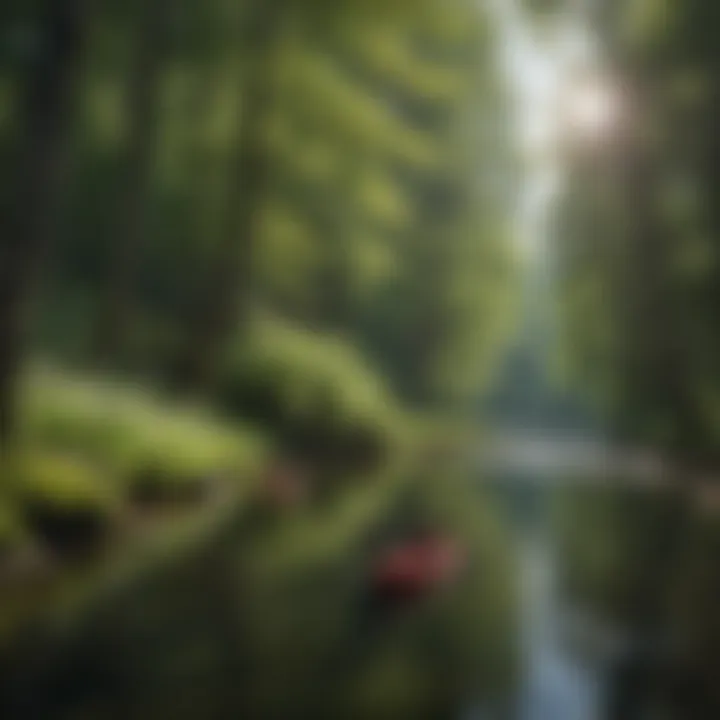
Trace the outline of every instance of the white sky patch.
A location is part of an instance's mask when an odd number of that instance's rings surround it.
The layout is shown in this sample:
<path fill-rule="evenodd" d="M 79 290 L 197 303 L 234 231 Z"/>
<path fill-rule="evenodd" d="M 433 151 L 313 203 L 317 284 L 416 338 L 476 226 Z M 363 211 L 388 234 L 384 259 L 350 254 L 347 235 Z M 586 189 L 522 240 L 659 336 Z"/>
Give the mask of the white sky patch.
<path fill-rule="evenodd" d="M 494 19 L 499 36 L 500 60 L 514 105 L 515 139 L 521 158 L 525 164 L 522 187 L 518 188 L 516 223 L 517 238 L 522 247 L 536 252 L 546 244 L 550 212 L 554 201 L 562 186 L 562 170 L 557 143 L 568 122 L 592 130 L 599 129 L 610 113 L 609 100 L 604 104 L 599 92 L 596 96 L 570 93 L 568 102 L 568 91 L 580 70 L 593 64 L 597 51 L 587 20 L 588 0 L 570 0 L 553 25 L 541 27 L 530 18 L 519 0 L 485 0 Z"/>

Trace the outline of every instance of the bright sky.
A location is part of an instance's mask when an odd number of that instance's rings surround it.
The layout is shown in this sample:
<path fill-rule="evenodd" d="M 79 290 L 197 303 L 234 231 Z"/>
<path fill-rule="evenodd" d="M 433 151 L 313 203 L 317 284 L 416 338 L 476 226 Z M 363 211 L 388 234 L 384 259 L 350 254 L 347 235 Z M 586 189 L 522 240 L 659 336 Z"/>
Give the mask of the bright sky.
<path fill-rule="evenodd" d="M 551 23 L 540 25 L 534 23 L 523 9 L 521 0 L 484 0 L 493 14 L 499 35 L 500 61 L 511 92 L 516 127 L 515 132 L 518 149 L 525 164 L 524 182 L 518 193 L 516 222 L 518 239 L 524 248 L 537 250 L 544 245 L 549 211 L 561 185 L 562 169 L 556 143 L 563 132 L 570 131 L 590 141 L 606 132 L 614 119 L 616 104 L 611 91 L 597 81 L 577 81 L 579 74 L 595 65 L 597 50 L 587 18 L 590 0 L 568 0 L 566 9 Z"/>
<path fill-rule="evenodd" d="M 515 100 L 518 120 L 518 137 L 523 149 L 531 153 L 549 150 L 554 142 L 562 110 L 563 96 L 571 85 L 573 77 L 581 68 L 590 66 L 595 59 L 596 49 L 591 30 L 586 20 L 588 0 L 569 0 L 567 9 L 555 20 L 542 26 L 534 24 L 522 9 L 521 0 L 489 0 L 501 37 L 501 62 Z"/>

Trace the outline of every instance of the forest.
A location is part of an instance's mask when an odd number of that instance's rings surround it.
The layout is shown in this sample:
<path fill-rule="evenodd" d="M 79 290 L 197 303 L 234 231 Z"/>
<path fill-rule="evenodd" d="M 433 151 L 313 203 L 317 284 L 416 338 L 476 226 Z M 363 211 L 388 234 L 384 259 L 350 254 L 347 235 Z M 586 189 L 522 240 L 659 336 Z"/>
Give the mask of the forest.
<path fill-rule="evenodd" d="M 715 475 L 720 458 L 720 341 L 720 278 L 716 182 L 720 6 L 701 0 L 1 0 L 0 5 L 0 716 L 20 720 L 384 718 L 526 720 L 709 720 L 720 713 L 717 679 L 720 501 Z M 589 461 L 574 471 L 516 470 L 527 431 L 565 447 L 578 435 L 603 443 L 608 458 L 640 451 L 655 462 L 649 480 Z M 535 627 L 572 626 L 569 606 L 607 622 L 602 648 L 617 631 L 631 649 L 591 663 L 571 641 L 548 639 Z M 501 470 L 484 468 L 497 428 L 514 449 Z M 597 680 L 604 700 L 572 704 Z M 552 662 L 560 669 L 556 684 L 541 679 Z"/>

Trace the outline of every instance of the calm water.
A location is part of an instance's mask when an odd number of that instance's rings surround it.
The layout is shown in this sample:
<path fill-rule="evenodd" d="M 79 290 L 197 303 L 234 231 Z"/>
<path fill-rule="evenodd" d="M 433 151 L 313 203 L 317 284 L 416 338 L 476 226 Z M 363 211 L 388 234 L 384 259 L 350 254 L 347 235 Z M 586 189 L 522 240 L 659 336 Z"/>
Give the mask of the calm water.
<path fill-rule="evenodd" d="M 14 689 L 15 711 L 0 717 L 46 720 L 109 720 L 117 717 L 159 720 L 223 720 L 241 715 L 248 718 L 288 720 L 304 717 L 361 720 L 384 716 L 410 720 L 608 720 L 613 666 L 623 647 L 600 616 L 581 612 L 564 591 L 566 551 L 551 510 L 559 487 L 534 481 L 495 483 L 497 503 L 487 503 L 487 492 L 461 497 L 472 532 L 482 531 L 476 542 L 485 566 L 446 596 L 432 599 L 409 612 L 391 615 L 368 614 L 363 579 L 369 550 L 364 541 L 336 556 L 323 552 L 317 561 L 292 555 L 317 521 L 280 543 L 274 532 L 253 546 L 242 528 L 169 570 L 108 599 L 59 645 L 39 648 Z M 519 602 L 499 597 L 487 604 L 505 573 L 516 574 Z M 614 489 L 600 485 L 595 491 L 606 498 Z M 248 556 L 259 562 L 257 573 L 246 565 Z M 515 670 L 487 673 L 508 663 Z M 487 531 L 497 520 L 498 530 Z"/>
<path fill-rule="evenodd" d="M 603 720 L 607 717 L 605 703 L 608 687 L 606 656 L 598 652 L 581 652 L 580 647 L 571 641 L 571 619 L 577 619 L 574 609 L 562 591 L 559 573 L 561 558 L 547 509 L 555 489 L 551 484 L 544 490 L 541 479 L 524 477 L 521 489 L 510 494 L 517 533 L 520 537 L 518 570 L 521 595 L 517 619 L 521 661 L 520 680 L 515 697 L 511 698 L 509 712 L 486 708 L 481 705 L 471 707 L 461 716 L 461 720 L 493 720 L 509 716 L 513 720 Z"/>
<path fill-rule="evenodd" d="M 602 706 L 604 679 L 600 661 L 592 662 L 574 652 L 570 643 L 565 640 L 563 631 L 566 608 L 558 588 L 557 559 L 552 538 L 547 531 L 537 531 L 527 536 L 522 546 L 522 614 L 519 620 L 522 630 L 524 669 L 517 716 L 519 720 L 600 720 L 603 716 Z"/>

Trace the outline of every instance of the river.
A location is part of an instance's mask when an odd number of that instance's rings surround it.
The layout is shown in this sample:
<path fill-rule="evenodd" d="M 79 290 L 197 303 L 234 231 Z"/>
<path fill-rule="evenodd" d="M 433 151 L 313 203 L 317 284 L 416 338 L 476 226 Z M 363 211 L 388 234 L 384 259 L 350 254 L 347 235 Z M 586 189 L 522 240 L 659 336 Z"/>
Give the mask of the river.
<path fill-rule="evenodd" d="M 498 58 L 514 108 L 516 145 L 524 162 L 515 200 L 515 235 L 525 257 L 525 332 L 531 338 L 543 338 L 544 345 L 536 348 L 539 356 L 552 340 L 552 259 L 550 231 L 552 210 L 562 187 L 563 167 L 553 147 L 559 128 L 558 110 L 560 98 L 575 68 L 590 61 L 596 52 L 588 19 L 589 5 L 585 2 L 567 3 L 550 27 L 540 28 L 519 0 L 499 0 L 489 2 L 498 37 Z M 520 689 L 511 715 L 518 720 L 594 720 L 602 718 L 605 679 L 601 661 L 581 657 L 565 639 L 565 621 L 570 615 L 558 581 L 559 556 L 550 524 L 542 511 L 521 529 L 519 573 L 521 594 L 519 622 L 522 664 Z M 531 453 L 530 462 L 523 472 L 525 491 L 549 495 L 553 489 L 541 467 L 533 474 L 532 465 L 538 453 Z M 474 708 L 466 716 L 477 720 L 493 715 Z M 511 455 L 522 459 L 515 446 Z"/>
<path fill-rule="evenodd" d="M 518 713 L 519 720 L 594 720 L 602 717 L 603 676 L 599 663 L 594 664 L 577 657 L 563 640 L 563 602 L 558 592 L 556 568 L 557 559 L 553 549 L 553 542 L 546 531 L 529 535 L 523 545 L 522 571 L 523 589 L 522 616 L 520 620 L 524 642 L 523 658 L 525 664 Z"/>
<path fill-rule="evenodd" d="M 607 647 L 611 639 L 605 624 L 579 612 L 564 592 L 560 576 L 562 556 L 548 510 L 555 487 L 539 488 L 539 481 L 525 479 L 513 493 L 523 510 L 515 521 L 520 540 L 516 545 L 520 556 L 517 564 L 521 594 L 517 621 L 521 663 L 520 680 L 516 695 L 502 711 L 474 705 L 461 715 L 461 720 L 495 720 L 509 716 L 513 720 L 602 720 L 607 717 L 605 706 L 610 688 L 609 672 L 613 649 Z M 578 644 L 578 635 L 583 635 L 588 642 Z M 519 496 L 533 494 L 532 498 Z"/>

